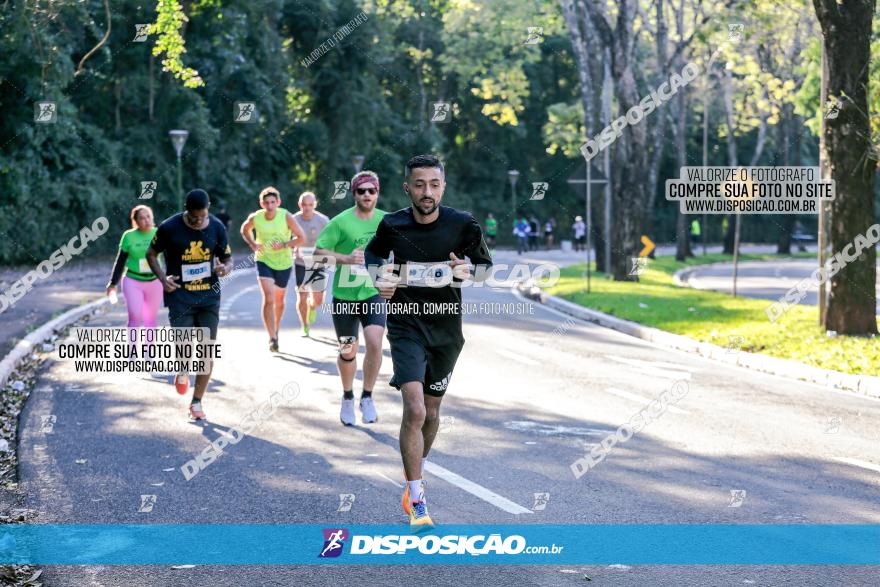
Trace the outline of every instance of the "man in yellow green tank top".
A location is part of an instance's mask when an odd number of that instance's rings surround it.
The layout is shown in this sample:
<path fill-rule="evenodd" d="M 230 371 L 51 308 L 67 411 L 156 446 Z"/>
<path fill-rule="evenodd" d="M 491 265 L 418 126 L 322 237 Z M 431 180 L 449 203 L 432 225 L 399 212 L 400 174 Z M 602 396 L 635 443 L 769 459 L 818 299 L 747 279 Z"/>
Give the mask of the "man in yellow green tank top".
<path fill-rule="evenodd" d="M 293 265 L 292 248 L 305 241 L 305 235 L 295 220 L 293 214 L 281 207 L 281 196 L 276 188 L 270 186 L 262 190 L 259 196 L 261 210 L 251 213 L 241 227 L 240 232 L 242 237 L 254 253 L 262 296 L 262 314 L 264 325 L 269 335 L 269 348 L 271 352 L 278 352 L 279 348 L 278 340 L 281 320 L 284 312 L 286 291 Z"/>

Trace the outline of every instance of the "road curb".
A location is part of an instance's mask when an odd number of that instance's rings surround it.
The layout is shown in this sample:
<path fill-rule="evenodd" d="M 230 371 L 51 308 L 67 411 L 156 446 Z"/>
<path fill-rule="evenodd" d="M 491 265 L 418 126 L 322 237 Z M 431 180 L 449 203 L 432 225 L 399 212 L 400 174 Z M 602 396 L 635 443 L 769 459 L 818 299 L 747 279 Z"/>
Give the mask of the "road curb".
<path fill-rule="evenodd" d="M 716 267 L 725 266 L 730 266 L 734 263 L 731 261 L 721 261 L 712 263 L 697 265 L 686 267 L 675 272 L 672 277 L 672 280 L 675 285 L 682 287 L 690 287 L 694 289 L 698 289 L 690 285 L 691 274 L 699 270 Z M 786 261 L 798 260 L 798 257 L 781 257 L 777 260 Z M 741 262 L 765 262 L 763 261 L 749 260 Z M 718 291 L 716 290 L 699 290 L 702 291 Z"/>
<path fill-rule="evenodd" d="M 673 284 L 682 287 L 692 287 L 689 282 L 692 273 L 698 270 L 710 268 L 725 265 L 731 265 L 733 261 L 723 261 L 721 262 L 717 262 L 687 267 L 675 272 L 672 277 Z"/>
<path fill-rule="evenodd" d="M 20 360 L 29 355 L 36 346 L 52 336 L 56 330 L 59 330 L 74 322 L 104 304 L 109 303 L 108 297 L 102 298 L 71 309 L 46 323 L 23 338 L 0 362 L 0 390 L 6 385 L 9 377 L 17 366 Z"/>
<path fill-rule="evenodd" d="M 669 348 L 694 353 L 723 363 L 834 388 L 852 391 L 869 397 L 880 398 L 880 377 L 854 375 L 811 366 L 795 361 L 760 355 L 743 351 L 732 351 L 727 348 L 667 332 L 586 308 L 555 296 L 549 295 L 526 282 L 514 287 L 515 291 L 532 300 L 569 315 L 605 327 Z"/>

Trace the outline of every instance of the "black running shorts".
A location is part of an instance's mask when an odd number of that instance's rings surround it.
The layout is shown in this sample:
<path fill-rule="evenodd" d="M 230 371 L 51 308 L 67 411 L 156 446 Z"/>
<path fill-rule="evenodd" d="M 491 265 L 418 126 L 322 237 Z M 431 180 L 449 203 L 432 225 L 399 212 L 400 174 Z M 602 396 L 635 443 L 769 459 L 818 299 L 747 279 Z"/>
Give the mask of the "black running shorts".
<path fill-rule="evenodd" d="M 257 261 L 256 264 L 259 278 L 265 278 L 272 279 L 276 287 L 283 288 L 287 287 L 291 276 L 292 268 L 277 270 L 270 267 L 261 261 Z"/>
<path fill-rule="evenodd" d="M 408 336 L 388 335 L 390 344 L 393 367 L 393 376 L 389 384 L 400 390 L 404 383 L 418 381 L 423 383 L 425 394 L 437 397 L 443 397 L 451 379 L 454 368 L 465 341 L 428 346 L 418 335 Z"/>
<path fill-rule="evenodd" d="M 210 335 L 212 340 L 216 340 L 218 330 L 220 305 L 216 304 L 204 306 L 192 306 L 185 304 L 168 304 L 169 322 L 172 327 L 184 328 L 203 327 L 210 329 Z"/>
<path fill-rule="evenodd" d="M 333 323 L 337 338 L 341 339 L 351 337 L 358 338 L 358 324 L 365 328 L 371 325 L 377 325 L 384 328 L 386 323 L 386 301 L 378 294 L 367 299 L 359 301 L 350 301 L 333 298 L 331 310 Z"/>

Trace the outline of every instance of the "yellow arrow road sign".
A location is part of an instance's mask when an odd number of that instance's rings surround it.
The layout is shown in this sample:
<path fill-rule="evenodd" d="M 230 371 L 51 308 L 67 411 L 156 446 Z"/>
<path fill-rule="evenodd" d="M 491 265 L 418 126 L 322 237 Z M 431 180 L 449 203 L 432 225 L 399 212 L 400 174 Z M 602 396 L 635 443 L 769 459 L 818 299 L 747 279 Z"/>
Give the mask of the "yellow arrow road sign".
<path fill-rule="evenodd" d="M 640 257 L 645 257 L 653 251 L 655 247 L 655 243 L 649 238 L 646 235 L 642 235 L 640 240 L 644 247 L 639 254 Z"/>

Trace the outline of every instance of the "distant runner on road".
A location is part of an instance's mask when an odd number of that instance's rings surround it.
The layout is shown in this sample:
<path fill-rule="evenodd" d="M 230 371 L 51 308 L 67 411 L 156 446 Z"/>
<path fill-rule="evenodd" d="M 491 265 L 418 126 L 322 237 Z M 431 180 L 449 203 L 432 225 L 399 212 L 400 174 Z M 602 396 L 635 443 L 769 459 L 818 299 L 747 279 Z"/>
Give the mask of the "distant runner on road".
<path fill-rule="evenodd" d="M 359 325 L 363 327 L 366 350 L 363 365 L 363 390 L 359 404 L 363 423 L 375 423 L 378 419 L 372 395 L 382 359 L 382 341 L 386 320 L 385 302 L 371 284 L 364 263 L 363 249 L 375 234 L 377 227 L 385 212 L 376 208 L 380 187 L 378 175 L 371 171 L 361 171 L 351 179 L 351 188 L 356 205 L 332 218 L 320 234 L 316 243 L 315 260 L 321 262 L 335 261 L 336 267 L 333 284 L 332 318 L 339 345 L 337 363 L 343 387 L 343 395 L 340 411 L 340 420 L 345 426 L 355 425 L 353 383 L 357 368 L 356 363 Z"/>
<path fill-rule="evenodd" d="M 306 191 L 299 196 L 298 204 L 300 211 L 294 214 L 294 218 L 305 234 L 305 241 L 296 247 L 295 267 L 298 298 L 297 310 L 304 336 L 309 336 L 311 325 L 315 323 L 317 316 L 317 310 L 323 303 L 327 280 L 326 269 L 315 263 L 313 257 L 318 236 L 330 220 L 327 216 L 317 211 L 317 199 L 314 193 Z"/>
<path fill-rule="evenodd" d="M 259 196 L 259 202 L 262 209 L 251 214 L 242 224 L 240 230 L 241 236 L 255 254 L 258 281 L 262 295 L 262 316 L 264 325 L 269 335 L 269 352 L 278 352 L 280 327 L 285 307 L 286 290 L 293 265 L 291 248 L 305 241 L 305 236 L 291 213 L 281 206 L 281 196 L 276 188 L 269 186 L 262 190 Z"/>
<path fill-rule="evenodd" d="M 486 241 L 489 247 L 494 247 L 495 245 L 497 233 L 497 228 L 498 224 L 492 213 L 488 213 L 485 225 L 486 229 L 485 234 Z"/>
<path fill-rule="evenodd" d="M 447 389 L 464 342 L 462 327 L 461 289 L 452 285 L 470 278 L 471 268 L 467 260 L 488 270 L 492 261 L 479 224 L 470 213 L 440 205 L 445 189 L 445 170 L 435 155 L 420 155 L 408 160 L 403 188 L 411 199 L 411 206 L 385 216 L 364 253 L 370 267 L 383 266 L 392 253 L 395 267 L 400 266 L 400 288 L 396 280 L 387 280 L 384 268 L 377 276 L 375 284 L 381 296 L 391 301 L 390 307 L 451 308 L 448 312 L 425 311 L 410 313 L 389 311 L 388 333 L 394 372 L 390 384 L 402 392 L 403 412 L 399 442 L 407 482 L 402 499 L 402 506 L 410 516 L 410 525 L 434 525 L 428 513 L 422 479 L 424 463 L 438 430 L 441 400 Z"/>
<path fill-rule="evenodd" d="M 586 225 L 583 221 L 582 217 L 579 215 L 575 217 L 575 221 L 572 225 L 572 229 L 574 236 L 574 249 L 576 252 L 585 250 L 586 246 Z"/>
<path fill-rule="evenodd" d="M 204 327 L 209 329 L 211 341 L 216 341 L 219 321 L 220 291 L 217 278 L 232 272 L 232 260 L 226 229 L 217 218 L 209 214 L 210 198 L 205 190 L 195 189 L 187 194 L 184 212 L 176 214 L 160 224 L 146 254 L 148 264 L 164 287 L 164 300 L 169 312 L 169 322 L 172 327 L 185 328 Z M 201 402 L 210 380 L 213 362 L 209 360 L 206 374 L 197 374 L 189 412 L 194 420 L 206 419 Z M 183 396 L 189 389 L 189 376 L 186 372 L 175 377 L 175 389 Z M 159 253 L 164 253 L 167 275 L 157 260 Z"/>

